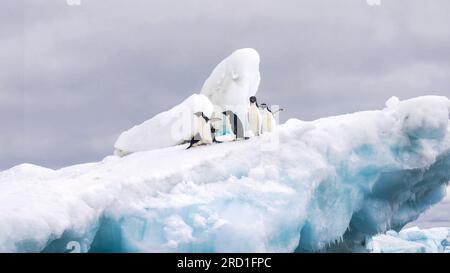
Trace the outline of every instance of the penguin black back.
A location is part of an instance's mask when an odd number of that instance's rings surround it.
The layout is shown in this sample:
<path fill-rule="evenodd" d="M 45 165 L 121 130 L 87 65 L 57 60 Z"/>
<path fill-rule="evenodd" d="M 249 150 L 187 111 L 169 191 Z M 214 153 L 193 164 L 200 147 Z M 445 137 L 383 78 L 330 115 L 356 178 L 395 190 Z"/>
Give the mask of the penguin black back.
<path fill-rule="evenodd" d="M 244 132 L 243 125 L 241 121 L 237 115 L 233 112 L 231 110 L 227 110 L 227 111 L 222 112 L 222 114 L 226 115 L 228 118 L 230 122 L 232 129 L 232 130 L 236 137 L 236 139 L 239 138 L 244 138 Z"/>

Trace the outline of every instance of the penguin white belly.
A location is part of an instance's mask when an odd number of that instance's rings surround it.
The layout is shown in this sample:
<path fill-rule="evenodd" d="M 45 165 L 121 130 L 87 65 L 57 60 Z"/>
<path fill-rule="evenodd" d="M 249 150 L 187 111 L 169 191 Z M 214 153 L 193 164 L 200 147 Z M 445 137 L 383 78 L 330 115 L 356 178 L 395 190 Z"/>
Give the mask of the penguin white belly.
<path fill-rule="evenodd" d="M 262 133 L 266 133 L 271 132 L 275 129 L 276 126 L 276 122 L 273 116 L 269 111 L 265 110 L 264 110 L 263 114 L 262 123 Z"/>
<path fill-rule="evenodd" d="M 272 113 L 270 113 L 269 118 L 270 123 L 269 124 L 269 131 L 272 132 L 276 129 L 277 123 L 276 125 L 276 121 Z"/>
<path fill-rule="evenodd" d="M 210 130 L 209 124 L 202 118 L 198 118 L 194 134 L 194 136 L 193 137 L 199 141 L 195 143 L 191 146 L 194 147 L 204 144 L 207 144 L 208 142 L 208 135 L 210 139 L 211 137 L 211 142 L 209 143 L 212 143 L 212 138 Z M 209 134 L 207 133 L 206 128 L 208 128 L 209 130 Z"/>
<path fill-rule="evenodd" d="M 262 116 L 262 127 L 261 129 L 262 133 L 266 133 L 268 129 L 268 120 L 267 116 L 266 111 L 263 111 Z"/>
<path fill-rule="evenodd" d="M 201 141 L 202 144 L 211 144 L 213 141 L 211 131 L 210 124 L 205 122 L 202 128 L 201 135 L 202 138 Z"/>
<path fill-rule="evenodd" d="M 197 120 L 196 126 L 194 131 L 194 135 L 199 134 L 201 135 L 202 129 L 204 126 L 204 124 L 205 122 L 203 118 L 198 117 Z"/>
<path fill-rule="evenodd" d="M 254 105 L 252 105 L 249 110 L 248 118 L 249 120 L 249 125 L 250 129 L 254 136 L 258 136 L 260 134 L 261 130 L 261 115 L 258 108 Z"/>

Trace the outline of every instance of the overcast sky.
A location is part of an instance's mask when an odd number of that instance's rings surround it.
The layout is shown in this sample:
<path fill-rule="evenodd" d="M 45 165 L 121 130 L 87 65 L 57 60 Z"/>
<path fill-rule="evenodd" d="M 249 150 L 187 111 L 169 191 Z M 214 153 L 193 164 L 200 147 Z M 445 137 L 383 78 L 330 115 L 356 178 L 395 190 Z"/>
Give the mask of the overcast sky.
<path fill-rule="evenodd" d="M 81 0 L 81 6 L 69 6 L 65 0 L 1 0 L 0 5 L 0 170 L 25 162 L 56 168 L 77 163 L 99 160 L 113 151 L 113 143 L 121 132 L 175 105 L 194 92 L 198 92 L 214 66 L 236 49 L 246 47 L 254 47 L 261 55 L 261 83 L 258 95 L 260 101 L 280 105 L 287 110 L 281 116 L 282 120 L 293 117 L 305 120 L 363 110 L 380 109 L 391 95 L 395 95 L 403 99 L 427 94 L 450 95 L 450 0 L 381 0 L 381 6 L 369 6 L 365 0 L 290 0 L 276 1 L 254 0 L 129 0 Z"/>

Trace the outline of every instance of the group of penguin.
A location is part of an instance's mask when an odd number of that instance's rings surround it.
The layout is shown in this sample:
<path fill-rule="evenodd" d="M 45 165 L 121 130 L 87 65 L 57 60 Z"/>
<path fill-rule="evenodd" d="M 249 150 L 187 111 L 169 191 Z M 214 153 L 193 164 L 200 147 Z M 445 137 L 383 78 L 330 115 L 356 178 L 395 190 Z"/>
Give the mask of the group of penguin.
<path fill-rule="evenodd" d="M 232 140 L 219 140 L 215 137 L 218 131 L 213 125 L 213 123 L 223 119 L 217 118 L 209 118 L 202 112 L 198 112 L 194 114 L 197 118 L 198 123 L 192 138 L 190 139 L 188 149 L 196 146 L 222 142 L 227 141 L 233 141 L 247 139 L 253 136 L 258 136 L 264 133 L 270 133 L 276 128 L 277 124 L 274 116 L 280 111 L 284 109 L 280 109 L 273 113 L 270 108 L 264 103 L 258 105 L 257 100 L 255 96 L 249 97 L 250 105 L 247 111 L 247 118 L 248 130 L 245 132 L 243 123 L 238 116 L 231 110 L 224 111 L 220 113 L 226 117 L 225 122 L 227 123 L 227 127 L 230 128 L 234 136 Z"/>

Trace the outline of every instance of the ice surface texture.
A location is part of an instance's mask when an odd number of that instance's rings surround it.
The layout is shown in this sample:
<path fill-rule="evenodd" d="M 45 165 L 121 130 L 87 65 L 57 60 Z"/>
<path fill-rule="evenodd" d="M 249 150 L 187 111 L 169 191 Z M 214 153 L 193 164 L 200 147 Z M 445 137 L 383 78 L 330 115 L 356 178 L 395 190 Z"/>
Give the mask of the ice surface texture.
<path fill-rule="evenodd" d="M 0 252 L 66 251 L 67 245 L 79 244 L 79 251 L 150 252 L 227 252 L 231 251 L 274 252 L 351 250 L 365 247 L 368 236 L 391 229 L 398 230 L 445 196 L 446 185 L 450 179 L 450 163 L 449 100 L 445 97 L 428 96 L 402 101 L 391 99 L 384 110 L 362 112 L 308 122 L 292 119 L 279 126 L 275 133 L 248 140 L 203 146 L 187 150 L 180 146 L 134 153 L 125 157 L 110 156 L 99 162 L 52 170 L 28 164 L 18 166 L 0 173 Z"/>
<path fill-rule="evenodd" d="M 450 228 L 441 227 L 439 228 L 433 228 L 422 230 L 417 227 L 411 227 L 413 228 L 403 229 L 398 233 L 394 231 L 389 231 L 385 234 L 375 236 L 368 242 L 367 247 L 369 251 L 376 253 L 450 253 Z"/>

